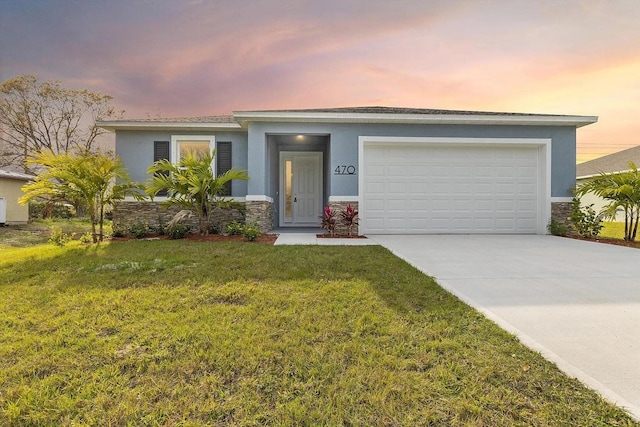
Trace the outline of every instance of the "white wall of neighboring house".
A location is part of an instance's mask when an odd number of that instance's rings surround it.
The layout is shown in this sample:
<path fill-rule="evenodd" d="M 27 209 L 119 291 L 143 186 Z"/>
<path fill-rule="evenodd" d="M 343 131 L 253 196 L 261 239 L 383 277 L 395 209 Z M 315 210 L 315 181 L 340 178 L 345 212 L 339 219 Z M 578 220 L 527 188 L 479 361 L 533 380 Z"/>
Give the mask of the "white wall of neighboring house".
<path fill-rule="evenodd" d="M 581 206 L 587 206 L 593 204 L 593 208 L 596 212 L 598 214 L 606 208 L 604 207 L 610 203 L 592 193 L 588 193 L 581 197 Z M 615 222 L 624 222 L 624 212 L 619 211 L 614 221 Z M 576 179 L 576 185 L 578 186 L 582 183 L 586 182 L 589 179 Z M 612 221 L 611 219 L 607 219 L 607 221 Z"/>
<path fill-rule="evenodd" d="M 16 224 L 27 223 L 29 218 L 28 209 L 27 205 L 23 206 L 18 203 L 18 199 L 23 195 L 22 186 L 27 183 L 24 180 L 10 179 L 0 177 L 0 198 L 4 198 L 6 202 L 6 224 Z"/>

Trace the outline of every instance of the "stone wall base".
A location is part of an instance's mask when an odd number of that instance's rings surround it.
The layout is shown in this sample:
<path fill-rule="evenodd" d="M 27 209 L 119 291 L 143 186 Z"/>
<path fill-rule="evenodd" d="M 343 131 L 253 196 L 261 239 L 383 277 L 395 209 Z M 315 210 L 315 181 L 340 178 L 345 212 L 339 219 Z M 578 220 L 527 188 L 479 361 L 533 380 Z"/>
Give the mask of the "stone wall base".
<path fill-rule="evenodd" d="M 336 212 L 336 226 L 335 233 L 339 235 L 347 235 L 348 231 L 347 227 L 341 222 L 341 217 L 340 213 L 345 210 L 348 205 L 351 205 L 358 212 L 358 201 L 352 201 L 350 202 L 330 202 L 329 205 L 332 211 Z M 356 224 L 352 229 L 352 235 L 358 235 L 358 227 Z"/>
<path fill-rule="evenodd" d="M 246 224 L 257 224 L 260 230 L 263 232 L 271 231 L 274 227 L 274 214 L 273 203 L 268 201 L 246 201 Z"/>
<path fill-rule="evenodd" d="M 151 228 L 155 228 L 161 225 L 165 225 L 182 209 L 176 206 L 172 206 L 168 208 L 164 207 L 161 202 L 141 201 L 121 201 L 113 206 L 113 228 L 119 230 L 125 230 L 130 225 L 142 223 L 146 224 Z M 211 224 L 214 230 L 221 233 L 226 232 L 226 224 L 235 221 L 244 223 L 245 218 L 243 206 L 223 208 L 215 208 L 211 217 Z M 193 230 L 198 230 L 198 220 L 195 215 L 185 221 L 191 225 Z"/>
<path fill-rule="evenodd" d="M 571 202 L 551 202 L 551 219 L 557 222 L 566 226 L 570 230 L 572 229 L 571 214 Z"/>

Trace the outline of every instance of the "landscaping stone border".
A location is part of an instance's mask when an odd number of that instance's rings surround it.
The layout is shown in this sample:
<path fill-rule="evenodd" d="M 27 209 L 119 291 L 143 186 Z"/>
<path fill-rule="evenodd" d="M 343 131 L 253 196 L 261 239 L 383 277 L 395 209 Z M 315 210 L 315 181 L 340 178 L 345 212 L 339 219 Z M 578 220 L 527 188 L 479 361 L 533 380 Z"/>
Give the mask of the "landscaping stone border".
<path fill-rule="evenodd" d="M 182 208 L 175 206 L 165 208 L 161 202 L 153 201 L 120 201 L 113 206 L 113 221 L 114 229 L 125 229 L 129 226 L 134 224 L 143 223 L 153 228 L 167 224 Z M 214 209 L 211 222 L 213 227 L 220 232 L 224 232 L 227 224 L 234 221 L 245 223 L 244 205 L 239 207 L 219 208 Z M 198 225 L 198 220 L 195 215 L 185 221 L 197 231 Z"/>

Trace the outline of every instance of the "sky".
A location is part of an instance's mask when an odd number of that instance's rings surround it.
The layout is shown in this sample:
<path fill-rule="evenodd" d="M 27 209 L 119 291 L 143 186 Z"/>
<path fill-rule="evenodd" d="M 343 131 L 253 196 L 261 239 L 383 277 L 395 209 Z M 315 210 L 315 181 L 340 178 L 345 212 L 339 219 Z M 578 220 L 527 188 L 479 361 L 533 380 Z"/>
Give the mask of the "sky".
<path fill-rule="evenodd" d="M 125 118 L 207 116 L 241 110 L 311 108 L 378 105 L 403 107 L 599 116 L 598 123 L 578 129 L 577 162 L 640 145 L 640 0 L 176 0 L 0 0 L 0 82 L 24 74 L 34 74 L 42 81 L 55 79 L 72 88 L 86 88 L 113 96 L 116 108 L 125 110 Z"/>

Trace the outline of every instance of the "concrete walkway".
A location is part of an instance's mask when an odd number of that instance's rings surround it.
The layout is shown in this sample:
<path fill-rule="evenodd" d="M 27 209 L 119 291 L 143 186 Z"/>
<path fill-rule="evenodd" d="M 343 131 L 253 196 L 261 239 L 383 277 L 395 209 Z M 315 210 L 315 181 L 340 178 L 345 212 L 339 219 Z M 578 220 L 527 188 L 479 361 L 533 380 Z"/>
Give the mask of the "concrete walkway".
<path fill-rule="evenodd" d="M 377 245 L 378 243 L 370 239 L 364 238 L 317 238 L 315 233 L 296 233 L 288 232 L 279 234 L 279 236 L 274 245 L 351 245 L 356 246 L 373 245 Z"/>
<path fill-rule="evenodd" d="M 434 235 L 430 236 L 370 236 L 370 240 L 377 242 L 425 273 L 436 278 L 439 284 L 518 337 L 523 343 L 557 364 L 560 369 L 596 390 L 608 400 L 624 408 L 640 420 L 640 250 L 551 236 L 504 236 Z"/>

